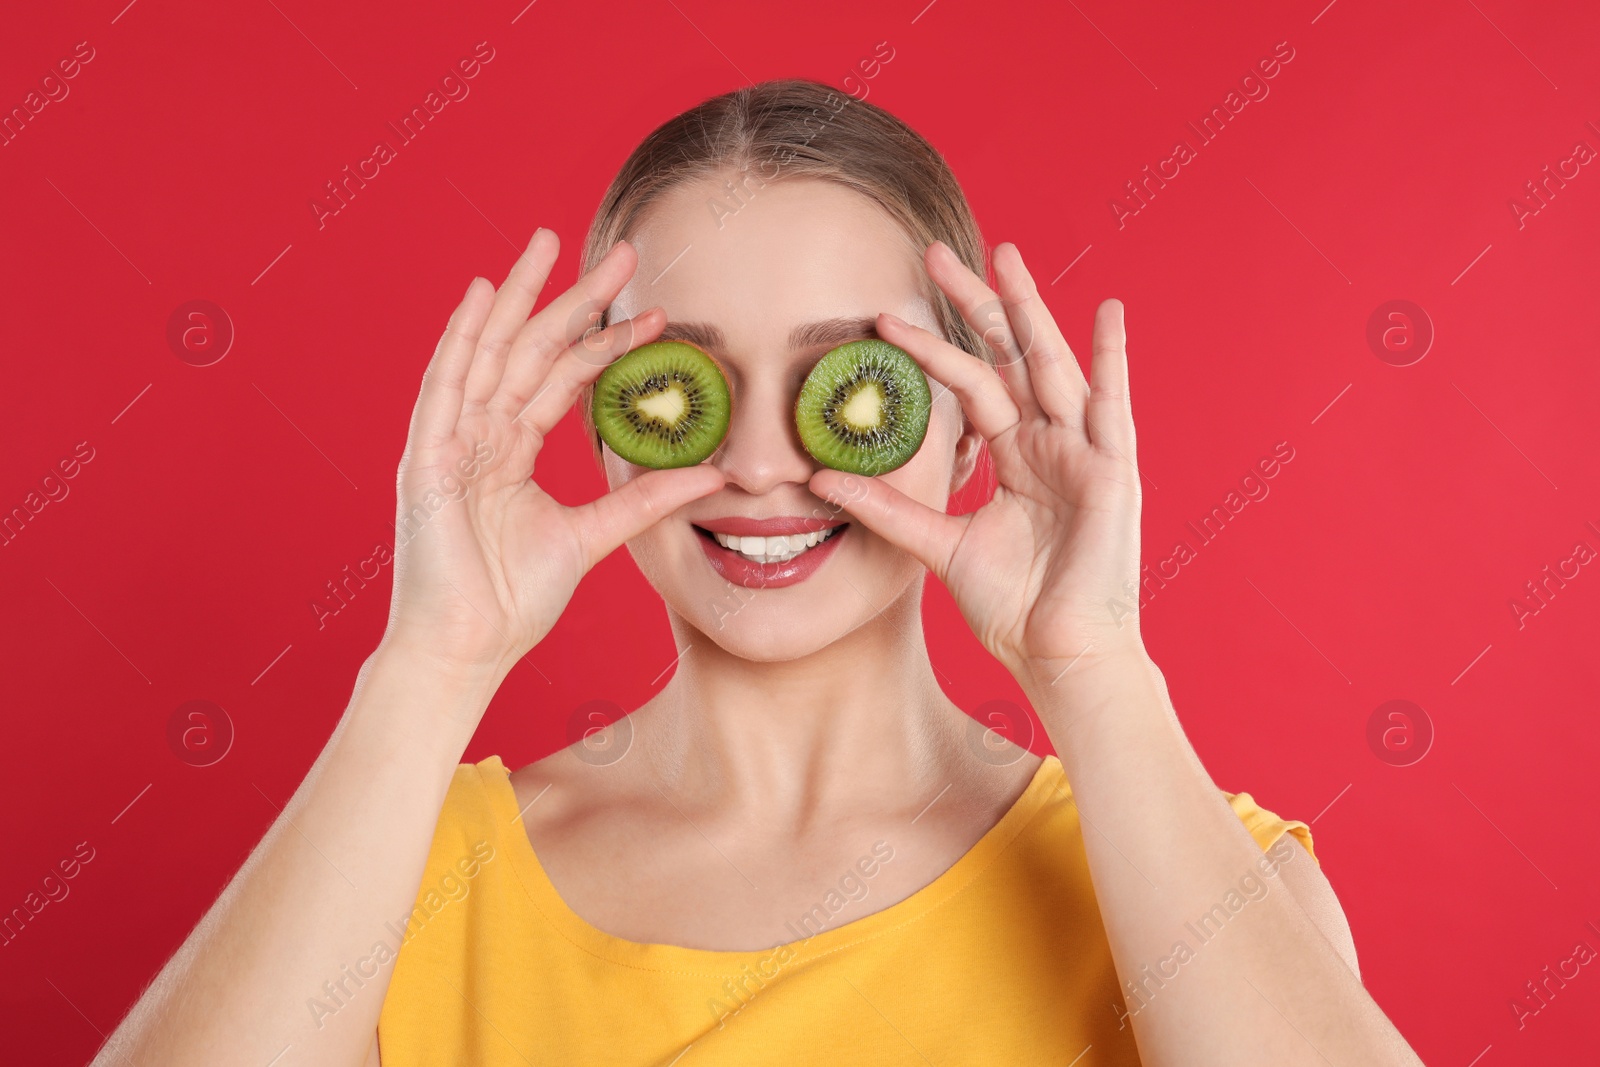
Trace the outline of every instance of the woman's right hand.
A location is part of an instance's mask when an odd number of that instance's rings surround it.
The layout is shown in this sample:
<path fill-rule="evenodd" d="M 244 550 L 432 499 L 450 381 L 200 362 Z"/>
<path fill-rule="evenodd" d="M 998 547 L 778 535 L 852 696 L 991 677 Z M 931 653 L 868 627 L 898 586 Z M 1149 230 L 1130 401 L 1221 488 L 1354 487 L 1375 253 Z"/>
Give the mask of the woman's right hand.
<path fill-rule="evenodd" d="M 659 307 L 585 337 L 595 310 L 607 308 L 637 268 L 637 252 L 619 241 L 596 267 L 530 319 L 528 315 L 557 258 L 559 243 L 553 232 L 540 228 L 498 291 L 485 279 L 475 278 L 450 320 L 423 378 L 398 474 L 394 588 L 384 645 L 467 671 L 489 673 L 495 683 L 552 628 L 585 573 L 615 548 L 688 502 L 714 492 L 725 483 L 720 470 L 710 465 L 648 472 L 588 504 L 569 508 L 557 502 L 531 478 L 546 437 L 590 382 L 616 357 L 659 336 L 667 317 Z"/>

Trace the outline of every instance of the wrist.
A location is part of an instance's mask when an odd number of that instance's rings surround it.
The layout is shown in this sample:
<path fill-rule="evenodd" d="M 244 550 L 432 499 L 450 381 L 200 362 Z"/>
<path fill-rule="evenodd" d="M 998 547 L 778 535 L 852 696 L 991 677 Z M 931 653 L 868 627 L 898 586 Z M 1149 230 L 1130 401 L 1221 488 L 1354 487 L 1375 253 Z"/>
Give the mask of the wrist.
<path fill-rule="evenodd" d="M 1112 717 L 1127 727 L 1143 721 L 1142 712 L 1154 712 L 1159 719 L 1170 714 L 1164 677 L 1141 643 L 1093 649 L 1068 666 L 1068 661 L 1042 661 L 1032 664 L 1021 684 L 1058 752 L 1063 755 L 1072 744 L 1069 737 Z"/>
<path fill-rule="evenodd" d="M 453 765 L 464 750 L 506 673 L 498 666 L 463 663 L 403 641 L 394 641 L 386 637 L 364 662 L 346 718 L 346 727 L 367 739 L 419 751 L 425 756 L 440 755 Z"/>
<path fill-rule="evenodd" d="M 1139 633 L 1120 634 L 1108 639 L 1088 639 L 1076 654 L 1036 656 L 1022 660 L 1022 666 L 1012 672 L 1024 690 L 1033 698 L 1055 701 L 1079 688 L 1102 686 L 1106 679 L 1124 676 L 1133 671 L 1145 671 L 1155 669 Z"/>
<path fill-rule="evenodd" d="M 370 659 L 387 671 L 403 671 L 417 673 L 453 686 L 471 688 L 488 687 L 490 696 L 504 679 L 517 657 L 502 650 L 485 649 L 476 654 L 464 655 L 450 650 L 424 634 L 411 633 L 391 627 L 383 636 Z"/>

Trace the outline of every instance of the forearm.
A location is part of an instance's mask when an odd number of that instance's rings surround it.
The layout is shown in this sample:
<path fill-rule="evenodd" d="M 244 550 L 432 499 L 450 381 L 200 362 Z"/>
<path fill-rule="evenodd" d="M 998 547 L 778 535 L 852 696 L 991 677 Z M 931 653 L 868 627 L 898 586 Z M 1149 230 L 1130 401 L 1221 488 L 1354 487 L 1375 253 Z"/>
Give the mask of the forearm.
<path fill-rule="evenodd" d="M 1184 736 L 1158 671 L 1140 649 L 1064 676 L 1056 686 L 1034 686 L 1030 695 L 1058 751 L 1075 797 L 1092 880 L 1124 995 L 1125 1007 L 1144 1062 L 1154 1067 L 1264 1063 L 1322 1065 L 1327 1062 L 1408 1065 L 1419 1063 L 1346 964 L 1282 883 L 1279 863 L 1314 863 L 1299 846 L 1286 844 L 1265 855 L 1208 775 Z"/>
<path fill-rule="evenodd" d="M 95 1064 L 263 1066 L 292 1045 L 294 1064 L 360 1065 L 371 1043 L 392 964 L 356 988 L 345 970 L 372 956 L 377 942 L 399 949 L 387 923 L 401 928 L 414 903 L 434 830 L 452 772 L 500 678 L 463 674 L 383 645 L 364 664 L 345 714 L 317 761 L 254 852 L 102 1050 Z M 344 1004 L 332 1013 L 312 1011 L 313 999 L 329 1002 L 323 983 L 343 981 L 347 992 Z"/>

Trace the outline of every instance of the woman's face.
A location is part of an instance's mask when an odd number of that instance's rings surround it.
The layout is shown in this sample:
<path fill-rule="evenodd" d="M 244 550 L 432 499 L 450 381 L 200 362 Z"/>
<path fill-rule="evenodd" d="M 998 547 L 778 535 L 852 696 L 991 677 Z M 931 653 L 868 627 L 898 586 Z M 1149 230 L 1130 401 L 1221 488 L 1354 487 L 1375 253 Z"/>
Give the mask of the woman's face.
<path fill-rule="evenodd" d="M 920 252 L 888 214 L 865 197 L 834 183 L 800 178 L 762 186 L 751 180 L 734 201 L 720 176 L 679 186 L 656 201 L 630 239 L 639 254 L 639 267 L 610 310 L 614 322 L 660 304 L 669 319 L 663 337 L 691 341 L 717 357 L 728 377 L 733 397 L 731 425 L 720 449 L 708 460 L 727 476 L 724 489 L 690 504 L 628 543 L 637 565 L 673 611 L 731 653 L 750 660 L 779 661 L 801 657 L 843 637 L 904 597 L 922 577 L 923 567 L 807 488 L 819 465 L 802 447 L 792 418 L 796 396 L 809 370 L 824 353 L 843 342 L 875 335 L 873 320 L 883 310 L 938 332 Z M 930 382 L 935 398 L 925 443 L 909 462 L 880 479 L 939 511 L 972 470 L 978 440 L 964 426 L 958 403 L 950 392 Z M 614 489 L 645 470 L 604 451 L 607 479 Z M 785 562 L 751 560 L 746 546 L 765 556 L 792 554 L 810 535 L 828 536 Z"/>

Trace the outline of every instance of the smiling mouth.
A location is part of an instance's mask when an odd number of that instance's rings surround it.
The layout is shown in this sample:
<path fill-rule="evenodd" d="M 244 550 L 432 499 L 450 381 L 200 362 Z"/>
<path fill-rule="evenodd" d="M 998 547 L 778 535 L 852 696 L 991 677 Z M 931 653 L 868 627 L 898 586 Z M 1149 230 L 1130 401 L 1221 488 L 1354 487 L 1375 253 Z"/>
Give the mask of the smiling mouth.
<path fill-rule="evenodd" d="M 784 563 L 795 559 L 844 530 L 850 524 L 841 524 L 820 531 L 774 536 L 744 536 L 708 530 L 698 526 L 694 527 L 697 532 L 750 562 L 762 564 Z"/>

